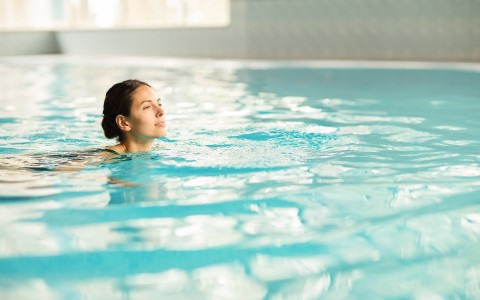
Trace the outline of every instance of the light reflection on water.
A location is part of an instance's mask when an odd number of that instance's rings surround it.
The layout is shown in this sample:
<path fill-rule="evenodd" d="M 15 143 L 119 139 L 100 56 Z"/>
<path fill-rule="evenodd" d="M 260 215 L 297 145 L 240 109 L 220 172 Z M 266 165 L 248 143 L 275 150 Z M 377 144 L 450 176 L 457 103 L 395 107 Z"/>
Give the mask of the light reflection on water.
<path fill-rule="evenodd" d="M 480 298 L 480 222 L 478 200 L 480 185 L 478 113 L 480 73 L 472 71 L 368 69 L 333 69 L 286 67 L 246 67 L 198 62 L 188 62 L 145 65 L 52 59 L 43 63 L 6 59 L 0 65 L 0 73 L 10 75 L 0 82 L 0 149 L 1 157 L 0 197 L 0 298 L 106 298 L 255 299 L 293 299 L 394 297 L 413 298 Z M 159 141 L 151 153 L 122 156 L 106 163 L 99 160 L 94 149 L 107 145 L 99 125 L 104 92 L 110 85 L 126 78 L 137 78 L 150 82 L 165 99 L 169 137 Z M 49 171 L 67 166 L 82 168 L 78 170 Z"/>

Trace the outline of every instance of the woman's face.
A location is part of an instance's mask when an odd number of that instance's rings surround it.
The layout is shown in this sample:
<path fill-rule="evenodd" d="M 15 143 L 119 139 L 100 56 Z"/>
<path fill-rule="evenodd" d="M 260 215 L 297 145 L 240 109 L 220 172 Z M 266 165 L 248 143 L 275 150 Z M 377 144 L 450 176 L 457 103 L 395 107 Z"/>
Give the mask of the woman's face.
<path fill-rule="evenodd" d="M 165 136 L 167 133 L 165 119 L 165 112 L 161 106 L 160 98 L 156 94 L 149 86 L 141 85 L 132 93 L 132 105 L 130 111 L 130 116 L 126 118 L 129 122 L 131 128 L 130 133 L 139 139 L 151 139 Z"/>

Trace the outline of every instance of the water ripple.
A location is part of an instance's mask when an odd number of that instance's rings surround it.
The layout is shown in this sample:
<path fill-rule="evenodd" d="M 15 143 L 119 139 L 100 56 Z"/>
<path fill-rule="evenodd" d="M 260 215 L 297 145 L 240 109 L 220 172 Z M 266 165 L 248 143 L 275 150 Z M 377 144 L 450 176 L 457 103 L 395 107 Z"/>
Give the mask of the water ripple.
<path fill-rule="evenodd" d="M 247 67 L 186 62 L 179 67 L 159 62 L 148 67 L 95 61 L 88 64 L 53 60 L 48 63 L 1 63 L 0 72 L 10 75 L 0 83 L 2 91 L 0 112 L 0 298 L 27 298 L 26 290 L 40 298 L 151 298 L 155 297 L 219 299 L 418 298 L 478 298 L 480 229 L 478 197 L 480 193 L 478 139 L 479 72 L 457 70 L 357 69 L 274 67 Z M 158 141 L 150 153 L 122 155 L 104 162 L 97 150 L 108 144 L 99 127 L 105 87 L 130 76 L 150 82 L 165 98 L 170 137 Z M 20 109 L 17 99 L 24 99 L 29 103 Z"/>

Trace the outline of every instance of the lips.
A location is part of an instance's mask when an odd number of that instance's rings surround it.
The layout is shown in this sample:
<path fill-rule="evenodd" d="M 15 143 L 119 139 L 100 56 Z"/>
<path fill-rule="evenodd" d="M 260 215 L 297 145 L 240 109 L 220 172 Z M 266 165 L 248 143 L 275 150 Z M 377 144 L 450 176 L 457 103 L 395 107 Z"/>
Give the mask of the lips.
<path fill-rule="evenodd" d="M 165 121 L 161 121 L 154 124 L 156 125 L 154 126 L 159 127 L 165 127 L 166 126 Z"/>

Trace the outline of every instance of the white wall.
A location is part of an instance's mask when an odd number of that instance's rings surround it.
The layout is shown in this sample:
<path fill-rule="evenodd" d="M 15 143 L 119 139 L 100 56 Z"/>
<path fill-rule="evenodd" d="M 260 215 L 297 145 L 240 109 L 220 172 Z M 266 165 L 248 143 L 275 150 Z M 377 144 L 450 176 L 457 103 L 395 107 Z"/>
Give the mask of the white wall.
<path fill-rule="evenodd" d="M 151 29 L 107 30 L 85 31 L 63 31 L 58 33 L 58 38 L 61 51 L 68 54 L 132 55 L 152 55 L 182 57 L 203 57 L 226 58 L 244 58 L 248 56 L 247 49 L 248 41 L 246 40 L 247 34 L 246 18 L 245 17 L 246 1 L 232 0 L 232 23 L 227 27 L 203 28 L 173 28 Z"/>
<path fill-rule="evenodd" d="M 347 59 L 372 60 L 480 61 L 480 1 L 476 0 L 232 0 L 232 21 L 230 26 L 223 28 L 183 28 L 131 30 L 63 31 L 57 33 L 59 51 L 66 54 L 143 55 L 247 59 Z M 0 42 L 4 35 L 0 34 Z"/>

